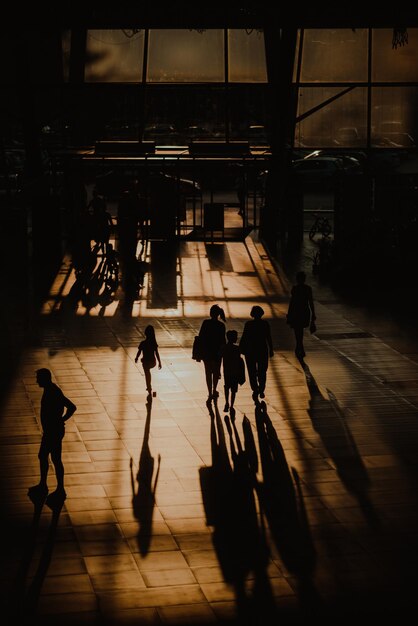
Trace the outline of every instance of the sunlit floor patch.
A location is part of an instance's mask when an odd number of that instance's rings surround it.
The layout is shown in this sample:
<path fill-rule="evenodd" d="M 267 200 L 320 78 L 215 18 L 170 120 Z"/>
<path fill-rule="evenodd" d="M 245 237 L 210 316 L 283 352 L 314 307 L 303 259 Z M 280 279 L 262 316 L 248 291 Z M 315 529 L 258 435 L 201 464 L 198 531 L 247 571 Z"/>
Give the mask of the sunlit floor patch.
<path fill-rule="evenodd" d="M 106 273 L 105 257 L 99 255 L 89 280 L 84 282 L 77 278 L 70 257 L 66 256 L 51 288 L 48 298 L 43 305 L 42 311 L 45 315 L 58 311 L 80 316 L 111 317 L 120 312 L 133 317 L 166 318 L 206 316 L 210 305 L 215 302 L 223 307 L 228 318 L 246 318 L 253 304 L 264 303 L 266 317 L 283 316 L 283 304 L 286 300 L 286 292 L 284 284 L 265 251 L 249 236 L 245 242 L 180 242 L 173 247 L 162 242 L 149 242 L 145 247 L 143 260 L 148 264 L 142 287 L 128 303 L 122 286 L 120 274 L 117 287 L 112 290 Z"/>

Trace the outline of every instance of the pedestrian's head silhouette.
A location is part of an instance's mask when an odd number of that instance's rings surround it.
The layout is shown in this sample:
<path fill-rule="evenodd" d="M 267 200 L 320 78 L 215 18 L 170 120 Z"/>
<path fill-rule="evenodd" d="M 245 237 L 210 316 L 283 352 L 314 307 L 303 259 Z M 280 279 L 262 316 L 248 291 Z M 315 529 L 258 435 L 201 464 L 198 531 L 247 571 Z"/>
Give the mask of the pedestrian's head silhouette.
<path fill-rule="evenodd" d="M 256 305 L 252 307 L 250 314 L 250 316 L 254 318 L 255 319 L 262 319 L 260 318 L 264 315 L 264 311 L 261 306 Z"/>
<path fill-rule="evenodd" d="M 306 275 L 305 272 L 302 271 L 298 271 L 296 275 L 296 279 L 298 284 L 302 284 L 304 283 L 306 279 Z"/>
<path fill-rule="evenodd" d="M 228 330 L 226 334 L 226 335 L 228 342 L 232 343 L 236 343 L 236 342 L 238 338 L 238 334 L 236 330 Z"/>
<path fill-rule="evenodd" d="M 216 317 L 221 317 L 222 320 L 225 321 L 225 315 L 223 310 L 219 305 L 215 304 L 210 309 L 210 317 L 214 319 L 218 318 Z"/>
<path fill-rule="evenodd" d="M 51 373 L 49 369 L 45 368 L 41 368 L 36 371 L 36 378 L 37 382 L 40 387 L 44 387 L 49 383 L 51 382 Z"/>
<path fill-rule="evenodd" d="M 144 333 L 147 339 L 150 339 L 155 341 L 155 331 L 153 326 L 148 324 L 144 331 Z"/>

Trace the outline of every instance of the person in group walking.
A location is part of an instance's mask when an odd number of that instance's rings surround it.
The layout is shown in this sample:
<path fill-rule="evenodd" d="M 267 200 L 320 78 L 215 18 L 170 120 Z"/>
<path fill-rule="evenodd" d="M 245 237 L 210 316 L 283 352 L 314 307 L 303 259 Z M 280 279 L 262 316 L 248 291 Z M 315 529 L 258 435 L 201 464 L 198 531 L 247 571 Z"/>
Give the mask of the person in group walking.
<path fill-rule="evenodd" d="M 244 365 L 237 342 L 238 334 L 236 330 L 229 330 L 226 334 L 227 342 L 223 347 L 221 352 L 223 367 L 225 400 L 224 412 L 231 410 L 231 415 L 233 412 L 235 399 L 239 384 L 245 383 L 245 372 Z"/>
<path fill-rule="evenodd" d="M 226 342 L 225 335 L 225 315 L 223 309 L 216 304 L 210 308 L 210 318 L 203 321 L 199 333 L 199 347 L 200 357 L 204 364 L 206 381 L 208 392 L 208 403 L 213 399 L 218 398 L 219 394 L 217 390 L 217 386 L 220 378 L 221 360 L 222 349 Z"/>
<path fill-rule="evenodd" d="M 311 327 L 311 332 L 315 331 L 315 323 L 316 317 L 312 289 L 309 285 L 305 284 L 306 275 L 303 271 L 299 271 L 296 275 L 296 284 L 292 287 L 290 300 L 286 319 L 288 324 L 294 331 L 296 343 L 295 348 L 295 353 L 297 358 L 302 362 L 306 355 L 303 342 L 304 328 Z"/>
<path fill-rule="evenodd" d="M 244 354 L 247 368 L 250 385 L 253 392 L 252 396 L 254 401 L 258 401 L 258 396 L 264 399 L 269 356 L 273 358 L 274 354 L 270 326 L 267 321 L 262 319 L 264 312 L 261 306 L 256 305 L 251 308 L 250 315 L 253 319 L 246 322 L 239 346 L 241 354 Z"/>
<path fill-rule="evenodd" d="M 161 361 L 158 349 L 158 345 L 156 340 L 154 328 L 152 325 L 148 325 L 145 329 L 145 340 L 141 341 L 138 347 L 138 350 L 135 359 L 135 363 L 137 363 L 140 356 L 142 354 L 141 362 L 142 362 L 146 383 L 146 387 L 149 397 L 152 397 L 151 374 L 151 369 L 155 367 L 158 361 L 158 368 L 161 369 Z"/>
<path fill-rule="evenodd" d="M 56 384 L 52 382 L 51 371 L 46 368 L 37 369 L 36 376 L 37 384 L 44 390 L 42 395 L 40 413 L 41 424 L 43 432 L 38 455 L 40 466 L 40 482 L 29 489 L 29 495 L 45 498 L 48 493 L 47 478 L 49 467 L 49 454 L 55 469 L 57 484 L 56 491 L 50 494 L 49 498 L 55 500 L 64 500 L 66 496 L 64 485 L 64 467 L 62 461 L 62 442 L 65 432 L 65 422 L 76 412 L 76 405 L 67 398 Z"/>

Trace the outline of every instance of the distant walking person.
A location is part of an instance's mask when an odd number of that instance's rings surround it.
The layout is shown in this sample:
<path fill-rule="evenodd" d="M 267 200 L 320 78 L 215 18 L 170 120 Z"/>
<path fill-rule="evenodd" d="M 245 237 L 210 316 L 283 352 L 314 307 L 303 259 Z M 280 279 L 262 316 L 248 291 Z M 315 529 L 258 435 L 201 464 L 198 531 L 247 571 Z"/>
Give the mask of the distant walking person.
<path fill-rule="evenodd" d="M 223 309 L 216 304 L 210 308 L 210 318 L 203 321 L 200 329 L 199 336 L 200 347 L 199 347 L 201 359 L 204 362 L 206 381 L 208 392 L 208 403 L 213 399 L 218 398 L 219 394 L 217 390 L 217 386 L 220 378 L 221 360 L 222 349 L 226 342 L 225 335 L 225 315 Z"/>
<path fill-rule="evenodd" d="M 39 386 L 44 389 L 41 401 L 40 417 L 43 433 L 38 456 L 40 464 L 40 483 L 29 489 L 29 493 L 43 498 L 48 494 L 47 479 L 49 467 L 49 454 L 55 469 L 57 484 L 56 491 L 51 494 L 50 498 L 63 501 L 67 495 L 64 489 L 64 468 L 61 457 L 62 451 L 62 442 L 65 432 L 65 423 L 73 414 L 76 410 L 75 404 L 68 399 L 57 385 L 52 382 L 50 369 L 42 368 L 36 371 L 36 379 Z"/>
<path fill-rule="evenodd" d="M 93 191 L 93 197 L 88 207 L 91 211 L 92 234 L 93 238 L 96 242 L 98 249 L 101 249 L 105 256 L 108 250 L 109 240 L 111 234 L 111 230 L 113 226 L 113 220 L 111 215 L 106 208 L 106 201 L 98 192 L 96 188 Z"/>
<path fill-rule="evenodd" d="M 152 396 L 151 375 L 151 369 L 155 367 L 158 361 L 158 367 L 160 370 L 162 366 L 155 335 L 154 327 L 152 325 L 148 325 L 144 331 L 146 339 L 140 342 L 135 359 L 136 364 L 141 354 L 142 354 L 141 362 L 142 362 L 146 383 L 146 387 L 149 396 Z"/>
<path fill-rule="evenodd" d="M 287 315 L 287 324 L 293 328 L 296 342 L 295 353 L 298 359 L 302 361 L 305 356 L 304 344 L 303 343 L 304 328 L 311 327 L 311 331 L 314 332 L 314 323 L 316 319 L 314 304 L 313 299 L 312 289 L 309 285 L 305 284 L 306 275 L 302 270 L 296 274 L 296 284 L 292 287 L 290 300 Z"/>
<path fill-rule="evenodd" d="M 246 322 L 241 340 L 239 346 L 241 353 L 244 354 L 251 388 L 253 392 L 252 396 L 254 401 L 258 401 L 258 396 L 264 399 L 269 356 L 273 358 L 274 354 L 270 326 L 266 320 L 261 320 L 264 313 L 262 307 L 256 305 L 252 307 L 250 314 L 253 319 Z"/>
<path fill-rule="evenodd" d="M 231 413 L 233 413 L 235 399 L 239 384 L 245 383 L 245 374 L 244 363 L 241 356 L 239 347 L 236 344 L 238 338 L 238 334 L 236 330 L 229 330 L 226 334 L 227 342 L 223 347 L 221 352 L 223 365 L 225 400 L 224 412 L 228 412 L 231 408 Z M 231 398 L 229 402 L 229 394 Z"/>

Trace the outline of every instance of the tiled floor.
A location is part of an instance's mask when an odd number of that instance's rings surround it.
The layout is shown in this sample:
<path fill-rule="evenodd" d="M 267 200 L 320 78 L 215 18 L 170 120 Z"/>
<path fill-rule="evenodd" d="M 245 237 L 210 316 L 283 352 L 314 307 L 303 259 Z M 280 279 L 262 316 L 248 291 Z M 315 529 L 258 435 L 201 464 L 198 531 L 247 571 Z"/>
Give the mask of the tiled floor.
<path fill-rule="evenodd" d="M 32 343 L 26 347 L 1 412 L 1 494 L 3 522 L 1 584 L 2 604 L 11 624 L 115 625 L 136 624 L 289 624 L 320 620 L 331 623 L 374 621 L 389 616 L 401 620 L 415 604 L 417 521 L 418 354 L 394 348 L 367 328 L 353 322 L 335 298 L 329 306 L 317 301 L 318 333 L 306 338 L 307 356 L 305 370 L 294 357 L 292 333 L 285 323 L 289 283 L 284 273 L 273 265 L 260 242 L 249 238 L 243 243 L 208 244 L 189 241 L 172 250 L 155 243 L 147 249 L 151 266 L 142 295 L 128 314 L 115 302 L 86 311 L 81 301 L 70 310 L 60 309 L 75 279 L 66 259 L 38 320 Z M 247 382 L 238 392 L 235 424 L 225 419 L 223 397 L 208 411 L 203 366 L 191 359 L 192 340 L 213 301 L 226 308 L 227 326 L 241 333 L 252 304 L 261 303 L 274 333 L 275 355 L 270 364 L 265 405 L 256 411 Z M 67 498 L 61 511 L 32 505 L 27 488 L 38 481 L 39 411 L 41 392 L 35 381 L 35 369 L 48 366 L 56 382 L 78 407 L 68 424 L 63 449 Z M 149 323 L 155 327 L 164 368 L 152 372 L 156 398 L 147 403 L 143 373 L 134 362 L 136 347 Z M 50 469 L 50 490 L 54 487 L 54 471 Z"/>

